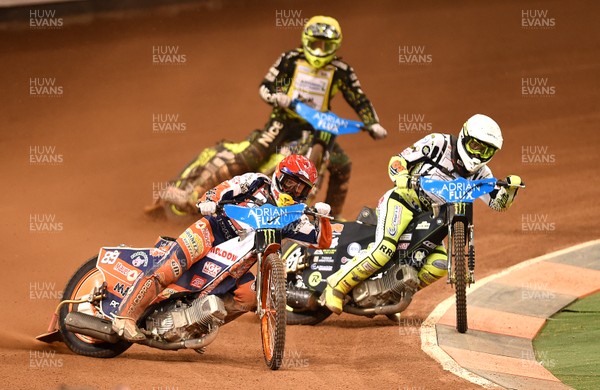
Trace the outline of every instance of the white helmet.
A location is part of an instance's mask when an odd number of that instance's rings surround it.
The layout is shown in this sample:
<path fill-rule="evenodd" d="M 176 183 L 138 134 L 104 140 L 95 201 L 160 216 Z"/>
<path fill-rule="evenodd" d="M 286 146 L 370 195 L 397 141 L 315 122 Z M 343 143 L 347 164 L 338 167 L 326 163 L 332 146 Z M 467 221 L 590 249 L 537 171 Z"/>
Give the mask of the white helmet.
<path fill-rule="evenodd" d="M 501 149 L 503 142 L 502 134 L 499 125 L 491 118 L 485 115 L 477 114 L 467 120 L 464 124 L 459 134 L 458 138 L 457 147 L 459 156 L 467 172 L 474 173 L 489 162 L 497 150 Z"/>

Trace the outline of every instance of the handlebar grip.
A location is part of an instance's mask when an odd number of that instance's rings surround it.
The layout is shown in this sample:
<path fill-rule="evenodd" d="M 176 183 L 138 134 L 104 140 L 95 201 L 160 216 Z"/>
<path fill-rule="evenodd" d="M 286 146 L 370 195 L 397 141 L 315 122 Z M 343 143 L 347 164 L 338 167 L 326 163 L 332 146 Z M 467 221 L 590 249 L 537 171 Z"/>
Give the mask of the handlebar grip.
<path fill-rule="evenodd" d="M 498 186 L 506 188 L 512 187 L 525 188 L 525 184 L 524 183 L 517 185 L 512 185 L 507 182 L 508 181 L 502 180 L 497 180 L 496 183 Z"/>
<path fill-rule="evenodd" d="M 305 214 L 316 217 L 325 218 L 332 220 L 334 219 L 334 217 L 329 215 L 325 215 L 317 213 L 315 209 L 311 207 L 307 207 L 304 211 Z"/>

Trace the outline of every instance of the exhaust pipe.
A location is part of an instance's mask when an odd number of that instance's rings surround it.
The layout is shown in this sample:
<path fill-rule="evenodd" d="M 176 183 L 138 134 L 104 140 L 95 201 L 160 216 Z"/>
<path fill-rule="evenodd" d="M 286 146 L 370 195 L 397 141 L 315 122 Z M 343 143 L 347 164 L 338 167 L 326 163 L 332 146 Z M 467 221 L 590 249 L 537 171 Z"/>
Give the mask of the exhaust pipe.
<path fill-rule="evenodd" d="M 112 328 L 112 322 L 108 320 L 99 318 L 79 312 L 70 312 L 65 319 L 65 326 L 68 331 L 91 337 L 114 344 L 118 342 L 120 338 Z M 214 341 L 218 333 L 218 326 L 213 331 L 201 338 L 168 343 L 155 340 L 150 337 L 137 343 L 151 347 L 164 350 L 195 349 L 199 349 L 208 345 Z"/>
<path fill-rule="evenodd" d="M 70 312 L 65 319 L 65 326 L 68 331 L 88 336 L 111 343 L 116 343 L 119 339 L 119 338 L 112 328 L 112 322 L 108 320 L 96 317 L 80 312 Z"/>
<path fill-rule="evenodd" d="M 393 305 L 380 306 L 376 307 L 368 308 L 361 308 L 354 306 L 345 305 L 342 310 L 352 314 L 364 316 L 386 315 L 399 313 L 406 309 L 412 300 L 412 294 L 405 294 L 401 300 L 397 304 Z"/>
<path fill-rule="evenodd" d="M 308 290 L 298 289 L 289 289 L 287 292 L 287 305 L 295 309 L 302 309 L 315 310 L 319 308 L 320 306 L 318 302 L 319 297 L 312 292 Z"/>
<path fill-rule="evenodd" d="M 206 335 L 202 337 L 197 339 L 193 339 L 185 340 L 177 342 L 163 342 L 148 338 L 137 343 L 138 344 L 146 345 L 150 347 L 165 350 L 193 349 L 196 350 L 205 347 L 211 343 L 215 340 L 218 333 L 219 328 L 217 326 L 213 331 Z"/>

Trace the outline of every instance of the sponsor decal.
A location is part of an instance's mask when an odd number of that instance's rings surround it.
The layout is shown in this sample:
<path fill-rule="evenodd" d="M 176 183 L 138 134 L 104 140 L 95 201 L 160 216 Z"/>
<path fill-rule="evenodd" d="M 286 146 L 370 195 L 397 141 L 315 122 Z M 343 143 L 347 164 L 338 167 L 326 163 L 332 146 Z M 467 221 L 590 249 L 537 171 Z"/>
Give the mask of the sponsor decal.
<path fill-rule="evenodd" d="M 370 272 L 374 272 L 377 271 L 378 267 L 377 269 L 371 262 L 367 261 L 368 262 L 363 263 L 363 267 L 366 271 Z"/>
<path fill-rule="evenodd" d="M 401 243 L 396 247 L 400 250 L 405 250 L 409 247 L 410 243 L 408 242 L 404 242 L 406 243 Z"/>
<path fill-rule="evenodd" d="M 222 249 L 217 247 L 213 247 L 210 251 L 209 253 L 210 253 L 229 261 L 234 261 L 237 259 L 237 255 L 231 252 Z"/>
<path fill-rule="evenodd" d="M 136 280 L 139 274 L 139 272 L 135 270 L 131 270 L 126 276 L 127 280 L 132 282 Z"/>
<path fill-rule="evenodd" d="M 122 297 L 124 297 L 128 292 L 130 288 L 130 286 L 127 286 L 127 288 L 124 284 L 120 283 L 118 283 L 113 287 L 113 291 L 115 292 Z"/>
<path fill-rule="evenodd" d="M 445 270 L 447 269 L 447 260 L 434 260 L 432 264 L 433 266 L 440 269 Z"/>
<path fill-rule="evenodd" d="M 398 231 L 397 227 L 398 227 L 401 211 L 400 207 L 397 205 L 395 205 L 394 208 L 391 227 L 390 225 L 388 228 L 388 233 L 391 237 L 396 235 Z"/>
<path fill-rule="evenodd" d="M 221 271 L 222 267 L 212 262 L 208 261 L 204 264 L 202 271 L 204 273 L 213 277 L 216 277 L 219 273 Z"/>
<path fill-rule="evenodd" d="M 391 258 L 393 255 L 393 250 L 390 248 L 386 246 L 382 243 L 379 247 L 378 250 L 383 253 L 387 256 Z"/>
<path fill-rule="evenodd" d="M 273 121 L 271 125 L 267 130 L 262 132 L 259 137 L 257 141 L 258 143 L 267 148 L 268 148 L 275 139 L 279 134 L 281 130 L 284 126 L 283 123 L 277 121 Z"/>
<path fill-rule="evenodd" d="M 399 241 L 410 241 L 412 238 L 412 233 L 404 233 L 399 237 Z"/>
<path fill-rule="evenodd" d="M 347 250 L 348 255 L 352 257 L 356 256 L 362 249 L 361 245 L 360 244 L 356 242 L 353 242 L 348 245 Z"/>
<path fill-rule="evenodd" d="M 182 234 L 181 238 L 185 246 L 190 254 L 191 258 L 197 258 L 204 249 L 203 242 L 199 235 L 194 232 L 189 228 Z"/>
<path fill-rule="evenodd" d="M 415 229 L 416 230 L 425 230 L 430 228 L 430 223 L 426 221 L 423 221 L 417 225 Z"/>
<path fill-rule="evenodd" d="M 143 285 L 137 295 L 134 297 L 133 301 L 133 305 L 131 305 L 127 312 L 127 315 L 132 315 L 132 313 L 140 303 L 141 301 L 145 296 L 149 288 L 153 286 L 153 281 L 152 279 L 148 279 Z"/>
<path fill-rule="evenodd" d="M 412 257 L 415 261 L 420 262 L 426 257 L 426 252 L 421 250 L 417 251 L 412 254 Z"/>
<path fill-rule="evenodd" d="M 329 265 L 319 265 L 317 268 L 318 272 L 319 271 L 331 272 L 333 270 L 333 266 Z"/>
<path fill-rule="evenodd" d="M 352 260 L 352 258 L 349 258 L 344 256 L 344 257 L 341 258 L 341 262 L 342 264 L 346 264 L 348 262 Z"/>
<path fill-rule="evenodd" d="M 190 283 L 191 286 L 196 288 L 200 289 L 205 285 L 206 281 L 206 279 L 198 275 L 194 275 Z"/>
<path fill-rule="evenodd" d="M 427 240 L 423 242 L 423 245 L 431 249 L 435 249 L 437 246 L 438 245 L 430 241 L 428 241 Z"/>
<path fill-rule="evenodd" d="M 312 265 L 311 263 L 310 269 L 315 270 L 317 270 L 318 266 L 318 264 L 314 263 Z"/>
<path fill-rule="evenodd" d="M 100 262 L 102 264 L 109 264 L 111 265 L 115 263 L 121 253 L 117 250 L 113 250 L 115 251 L 106 251 Z"/>
<path fill-rule="evenodd" d="M 318 263 L 333 263 L 334 261 L 333 257 L 326 256 L 324 257 L 315 257 L 313 260 L 313 262 Z"/>
<path fill-rule="evenodd" d="M 143 251 L 140 251 L 133 253 L 130 257 L 133 266 L 138 268 L 142 267 L 146 267 L 148 264 L 148 255 Z"/>
<path fill-rule="evenodd" d="M 316 272 L 311 273 L 308 278 L 308 282 L 311 287 L 315 287 L 319 285 L 323 279 L 321 273 L 318 271 L 314 271 Z"/>
<path fill-rule="evenodd" d="M 171 259 L 170 264 L 172 270 L 175 277 L 179 277 L 181 274 L 182 270 L 180 265 L 175 259 Z"/>
<path fill-rule="evenodd" d="M 125 266 L 121 263 L 119 262 L 112 268 L 115 270 L 125 276 L 129 275 L 132 270 Z"/>

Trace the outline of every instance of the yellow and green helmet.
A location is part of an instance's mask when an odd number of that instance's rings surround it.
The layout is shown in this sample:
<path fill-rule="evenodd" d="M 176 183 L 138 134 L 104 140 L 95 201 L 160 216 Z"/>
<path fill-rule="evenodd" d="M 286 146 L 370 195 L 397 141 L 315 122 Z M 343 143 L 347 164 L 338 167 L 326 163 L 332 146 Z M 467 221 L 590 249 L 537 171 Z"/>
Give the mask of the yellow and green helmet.
<path fill-rule="evenodd" d="M 341 45 L 342 38 L 342 34 L 340 26 L 337 20 L 331 17 L 325 16 L 314 16 L 308 21 L 304 27 L 302 35 L 302 44 L 306 58 L 310 65 L 316 68 L 321 68 L 331 62 L 334 57 L 337 50 Z"/>

